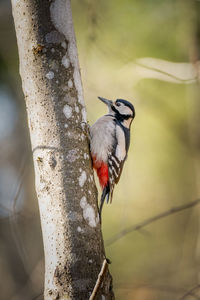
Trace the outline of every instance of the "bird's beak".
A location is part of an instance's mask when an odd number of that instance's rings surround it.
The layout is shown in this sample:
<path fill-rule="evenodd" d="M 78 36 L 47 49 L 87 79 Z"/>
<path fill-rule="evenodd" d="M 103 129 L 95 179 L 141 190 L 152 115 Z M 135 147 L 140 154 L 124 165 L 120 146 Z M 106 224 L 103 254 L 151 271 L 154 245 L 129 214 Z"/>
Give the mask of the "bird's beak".
<path fill-rule="evenodd" d="M 110 100 L 106 99 L 102 97 L 97 97 L 103 102 L 110 108 L 113 102 Z"/>

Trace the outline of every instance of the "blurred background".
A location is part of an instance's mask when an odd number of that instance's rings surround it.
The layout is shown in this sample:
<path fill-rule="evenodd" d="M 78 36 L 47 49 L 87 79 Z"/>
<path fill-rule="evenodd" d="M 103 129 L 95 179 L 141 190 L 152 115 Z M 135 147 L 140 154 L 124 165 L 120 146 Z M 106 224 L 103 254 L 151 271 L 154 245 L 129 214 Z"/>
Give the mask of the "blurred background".
<path fill-rule="evenodd" d="M 196 0 L 100 0 L 72 0 L 73 13 L 88 119 L 90 124 L 106 112 L 106 108 L 96 97 L 100 96 L 111 99 L 122 98 L 132 101 L 136 110 L 136 117 L 132 126 L 130 152 L 119 185 L 115 188 L 113 205 L 105 205 L 103 213 L 103 230 L 107 255 L 112 262 L 110 267 L 113 277 L 114 289 L 117 300 L 151 300 L 200 299 L 200 207 L 197 202 L 194 206 L 157 220 L 139 230 L 133 230 L 126 234 L 122 234 L 120 239 L 115 236 L 123 230 L 138 224 L 173 208 L 182 206 L 200 198 L 200 62 L 200 1 Z M 18 55 L 10 1 L 0 0 L 0 187 L 0 300 L 27 300 L 42 299 L 43 279 L 43 251 L 38 209 L 34 186 L 34 178 L 30 142 L 27 126 L 25 106 L 18 69 Z"/>

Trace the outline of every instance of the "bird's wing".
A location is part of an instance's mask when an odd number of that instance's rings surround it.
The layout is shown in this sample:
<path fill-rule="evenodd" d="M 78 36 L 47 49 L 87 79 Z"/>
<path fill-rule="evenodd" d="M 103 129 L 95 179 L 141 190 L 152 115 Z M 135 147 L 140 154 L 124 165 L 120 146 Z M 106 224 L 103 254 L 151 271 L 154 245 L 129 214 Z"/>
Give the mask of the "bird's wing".
<path fill-rule="evenodd" d="M 108 157 L 109 173 L 110 194 L 110 202 L 112 202 L 113 189 L 114 189 L 115 184 L 117 184 L 120 178 L 126 156 L 127 155 L 126 150 L 126 146 L 125 135 L 123 129 L 119 126 L 117 124 L 116 129 L 116 144 L 112 152 L 110 152 Z"/>

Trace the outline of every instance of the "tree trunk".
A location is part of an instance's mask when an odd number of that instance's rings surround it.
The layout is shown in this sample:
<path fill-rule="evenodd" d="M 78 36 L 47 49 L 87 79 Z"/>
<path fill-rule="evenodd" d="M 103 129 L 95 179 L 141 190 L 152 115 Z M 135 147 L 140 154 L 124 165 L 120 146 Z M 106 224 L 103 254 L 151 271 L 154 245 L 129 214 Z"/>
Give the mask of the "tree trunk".
<path fill-rule="evenodd" d="M 17 37 L 20 62 L 20 71 L 26 103 L 33 154 L 37 195 L 39 204 L 43 235 L 45 258 L 45 300 L 66 299 L 89 299 L 95 285 L 105 257 L 104 247 L 98 215 L 97 204 L 97 194 L 93 176 L 89 151 L 85 108 L 74 32 L 70 4 L 70 0 L 12 0 L 13 13 Z M 103 279 L 103 283 L 96 299 L 114 299 L 112 291 L 112 280 L 108 270 Z"/>

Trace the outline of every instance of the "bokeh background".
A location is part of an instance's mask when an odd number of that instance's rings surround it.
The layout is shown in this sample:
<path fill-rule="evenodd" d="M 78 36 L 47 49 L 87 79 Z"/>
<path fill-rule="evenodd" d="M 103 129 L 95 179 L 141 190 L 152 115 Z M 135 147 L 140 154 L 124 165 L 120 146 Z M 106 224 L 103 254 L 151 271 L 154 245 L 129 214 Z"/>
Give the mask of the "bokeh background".
<path fill-rule="evenodd" d="M 97 95 L 111 99 L 122 98 L 129 100 L 135 105 L 136 117 L 132 126 L 130 152 L 119 185 L 115 188 L 113 205 L 105 205 L 103 213 L 103 230 L 107 255 L 112 262 L 110 267 L 113 277 L 116 300 L 151 300 L 200 299 L 200 206 L 197 205 L 162 218 L 138 230 L 133 231 L 112 242 L 111 238 L 125 229 L 138 224 L 174 207 L 178 207 L 200 198 L 200 127 L 199 123 L 200 107 L 200 1 L 196 0 L 79 0 L 72 0 L 74 22 L 77 40 L 85 99 L 90 125 L 106 111 L 106 107 L 98 100 Z M 38 209 L 34 186 L 34 178 L 30 142 L 27 126 L 26 113 L 18 70 L 18 56 L 10 0 L 0 0 L 0 231 L 0 300 L 25 300 L 42 299 L 43 279 L 43 251 Z"/>

